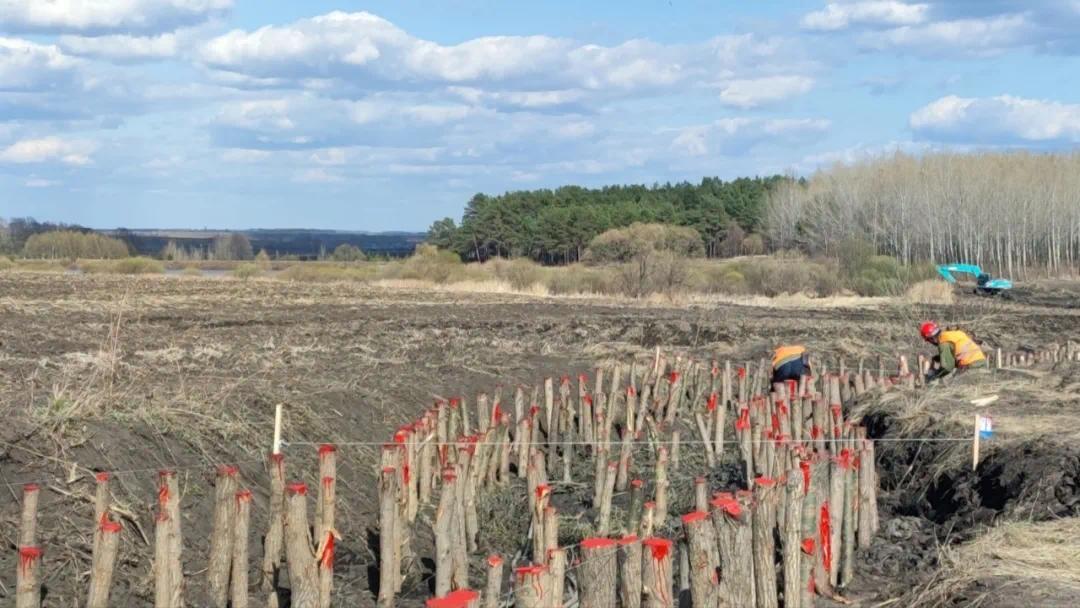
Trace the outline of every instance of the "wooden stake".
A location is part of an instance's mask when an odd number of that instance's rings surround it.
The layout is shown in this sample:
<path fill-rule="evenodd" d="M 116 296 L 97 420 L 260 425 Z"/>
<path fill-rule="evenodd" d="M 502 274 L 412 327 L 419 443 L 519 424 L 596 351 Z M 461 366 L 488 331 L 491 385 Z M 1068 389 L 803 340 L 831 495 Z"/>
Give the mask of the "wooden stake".
<path fill-rule="evenodd" d="M 454 530 L 456 498 L 457 493 L 456 489 L 457 477 L 454 468 L 444 468 L 442 475 L 442 486 L 439 503 L 435 515 L 434 533 L 435 541 L 435 567 L 436 573 L 435 592 L 437 596 L 444 596 L 451 591 L 454 567 L 452 546 L 455 540 Z"/>
<path fill-rule="evenodd" d="M 248 591 L 248 579 L 249 559 L 248 546 L 250 522 L 250 510 L 252 499 L 252 491 L 244 489 L 236 492 L 232 550 L 231 591 L 231 608 L 248 608 L 249 604 Z"/>
<path fill-rule="evenodd" d="M 658 448 L 655 473 L 655 510 L 654 514 L 656 527 L 663 527 L 666 522 L 668 506 L 668 484 L 669 484 L 667 472 L 668 458 L 668 450 L 664 445 Z"/>
<path fill-rule="evenodd" d="M 546 506 L 544 509 L 543 540 L 543 555 L 544 563 L 549 563 L 551 551 L 559 547 L 558 539 L 559 525 L 558 510 L 552 506 Z"/>
<path fill-rule="evenodd" d="M 168 519 L 168 514 L 162 509 L 156 516 L 155 535 L 155 550 L 153 566 L 153 571 L 155 579 L 155 593 L 154 608 L 178 608 L 178 604 L 174 603 L 174 597 L 172 585 L 172 573 L 169 566 L 169 555 L 171 547 L 170 535 L 171 529 Z"/>
<path fill-rule="evenodd" d="M 627 511 L 626 530 L 626 534 L 636 535 L 640 528 L 642 515 L 644 504 L 644 498 L 643 481 L 639 479 L 635 479 L 630 482 L 630 494 L 629 505 Z"/>
<path fill-rule="evenodd" d="M 839 586 L 840 564 L 842 557 L 842 542 L 845 482 L 845 472 L 839 462 L 839 455 L 830 463 L 830 487 L 828 495 L 828 509 L 829 523 L 828 527 L 830 538 L 827 547 L 831 552 L 830 567 L 828 571 L 830 585 L 833 589 Z"/>
<path fill-rule="evenodd" d="M 855 428 L 858 456 L 857 460 L 858 490 L 858 506 L 856 510 L 858 515 L 858 547 L 863 548 L 869 547 L 876 529 L 877 508 L 876 501 L 876 474 L 872 443 L 867 439 L 865 427 L 860 426 Z"/>
<path fill-rule="evenodd" d="M 97 533 L 97 527 L 102 522 L 107 520 L 107 515 L 109 512 L 110 501 L 109 484 L 111 476 L 109 472 L 99 472 L 95 474 L 95 483 L 96 481 L 94 508 L 94 520 L 95 532 L 93 536 L 94 540 L 92 549 L 93 553 L 97 553 L 99 536 Z"/>
<path fill-rule="evenodd" d="M 671 540 L 651 536 L 643 541 L 643 566 L 642 571 L 644 603 L 644 608 L 674 608 L 675 602 L 673 584 L 673 556 L 674 546 Z"/>
<path fill-rule="evenodd" d="M 617 463 L 611 461 L 607 466 L 604 484 L 604 489 L 601 497 L 599 517 L 597 527 L 597 534 L 605 536 L 609 533 L 611 509 L 617 473 Z"/>
<path fill-rule="evenodd" d="M 854 466 L 854 455 L 850 447 L 845 447 L 841 454 L 841 468 L 844 478 L 844 489 L 841 574 L 841 587 L 848 587 L 854 577 L 854 560 L 856 541 L 855 529 L 857 522 L 855 509 L 858 499 L 858 479 Z"/>
<path fill-rule="evenodd" d="M 38 484 L 34 483 L 28 483 L 23 486 L 23 493 L 22 508 L 20 524 L 19 547 L 32 547 L 36 546 L 37 513 L 40 493 L 40 488 Z"/>
<path fill-rule="evenodd" d="M 773 534 L 776 524 L 775 513 L 778 489 L 773 478 L 760 477 L 755 480 L 753 520 L 752 524 L 753 540 L 753 561 L 756 604 L 757 608 L 778 608 L 777 587 L 775 564 L 775 549 Z"/>
<path fill-rule="evenodd" d="M 209 563 L 207 573 L 208 585 L 210 592 L 210 604 L 218 608 L 225 608 L 228 602 L 231 565 L 235 507 L 236 477 L 238 470 L 235 466 L 224 465 L 218 467 L 215 487 L 214 508 L 210 544 Z"/>
<path fill-rule="evenodd" d="M 565 549 L 557 547 L 553 547 L 549 552 L 548 559 L 546 580 L 543 586 L 548 593 L 549 601 L 554 608 L 562 608 L 564 604 L 564 589 L 567 566 L 567 554 Z"/>
<path fill-rule="evenodd" d="M 317 556 L 319 564 L 320 592 L 320 604 L 322 608 L 330 608 L 333 580 L 334 565 L 333 561 L 336 508 L 335 502 L 336 492 L 336 447 L 330 444 L 325 444 L 319 447 L 319 474 L 320 480 L 317 507 L 316 539 L 320 552 Z M 412 497 L 414 510 L 418 508 L 419 497 L 418 493 Z M 410 479 L 414 484 L 413 489 L 418 490 L 417 479 Z"/>
<path fill-rule="evenodd" d="M 274 426 L 272 449 L 271 454 L 281 454 L 281 445 L 283 409 L 283 404 L 280 403 L 275 405 Z"/>
<path fill-rule="evenodd" d="M 581 544 L 581 575 L 579 579 L 581 586 L 581 608 L 604 608 L 616 606 L 617 574 L 617 543 L 612 539 L 600 537 L 585 538 Z"/>
<path fill-rule="evenodd" d="M 484 608 L 500 608 L 503 566 L 503 559 L 498 555 L 492 555 L 487 560 L 487 582 L 483 600 Z"/>
<path fill-rule="evenodd" d="M 319 587 L 317 566 L 312 545 L 312 540 L 308 522 L 307 505 L 307 486 L 302 483 L 293 483 L 286 487 L 287 500 L 286 537 L 286 550 L 291 588 L 291 605 L 299 607 L 318 607 L 319 597 Z M 394 596 L 390 595 L 390 603 L 380 603 L 380 606 L 392 606 Z M 380 587 L 380 601 L 384 590 Z M 380 530 L 386 530 L 382 526 L 380 521 Z"/>
<path fill-rule="evenodd" d="M 159 509 L 167 514 L 168 534 L 168 557 L 165 567 L 169 574 L 170 579 L 169 584 L 170 605 L 174 608 L 180 608 L 184 605 L 183 594 L 182 541 L 182 534 L 178 483 L 175 472 L 170 470 L 159 471 Z"/>
<path fill-rule="evenodd" d="M 284 454 L 278 453 L 272 453 L 269 457 L 268 468 L 270 476 L 270 492 L 268 510 L 268 528 L 264 540 L 264 551 L 261 572 L 261 586 L 264 591 L 270 591 L 276 589 L 284 550 L 285 482 L 285 468 Z"/>
<path fill-rule="evenodd" d="M 703 512 L 707 512 L 709 508 L 709 503 L 708 488 L 705 477 L 698 476 L 700 477 L 695 478 L 694 486 L 695 494 L 695 511 Z"/>
<path fill-rule="evenodd" d="M 516 568 L 515 572 L 514 591 L 516 608 L 547 608 L 543 602 L 548 601 L 549 595 L 545 593 L 547 584 L 547 568 L 542 564 Z"/>
<path fill-rule="evenodd" d="M 434 598 L 427 600 L 425 604 L 427 608 L 480 608 L 480 594 L 476 591 L 468 589 L 461 589 L 449 593 L 444 596 Z"/>
<path fill-rule="evenodd" d="M 979 414 L 974 414 L 974 428 L 972 450 L 972 470 L 976 472 L 980 455 L 980 431 L 979 429 L 981 417 Z M 25 516 L 25 510 L 24 512 L 24 518 Z"/>
<path fill-rule="evenodd" d="M 122 528 L 121 524 L 103 518 L 99 522 L 95 537 L 95 551 L 92 561 L 91 577 L 87 603 L 87 608 L 107 608 L 109 604 L 109 599 L 114 569 L 118 551 L 120 533 Z"/>
<path fill-rule="evenodd" d="M 719 558 L 715 530 L 707 512 L 702 509 L 682 516 L 682 522 L 686 533 L 690 567 L 689 571 L 691 594 L 693 605 L 707 607 L 715 606 L 719 598 L 719 580 L 718 576 Z"/>
<path fill-rule="evenodd" d="M 806 585 L 801 577 L 802 543 L 802 526 L 803 506 L 805 489 L 803 471 L 799 468 L 793 468 L 787 471 L 786 483 L 784 487 L 785 515 L 782 552 L 783 560 L 783 588 L 784 608 L 801 608 L 801 589 Z"/>
<path fill-rule="evenodd" d="M 40 547 L 34 546 L 20 546 L 19 551 L 19 562 L 17 570 L 15 608 L 40 608 L 41 602 L 40 577 L 39 573 L 43 553 Z"/>
<path fill-rule="evenodd" d="M 620 586 L 619 597 L 622 608 L 640 608 L 642 599 L 642 545 L 637 536 L 632 534 L 623 536 L 619 541 Z"/>

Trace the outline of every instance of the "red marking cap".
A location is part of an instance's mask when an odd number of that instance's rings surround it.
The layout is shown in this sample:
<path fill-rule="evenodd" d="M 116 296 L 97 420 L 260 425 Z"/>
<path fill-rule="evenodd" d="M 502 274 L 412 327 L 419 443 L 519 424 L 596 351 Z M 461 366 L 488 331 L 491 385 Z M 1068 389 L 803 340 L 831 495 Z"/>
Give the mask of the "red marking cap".
<path fill-rule="evenodd" d="M 22 560 L 31 561 L 39 558 L 43 555 L 43 551 L 40 547 L 34 546 L 24 546 L 19 548 L 19 555 Z"/>
<path fill-rule="evenodd" d="M 616 546 L 616 541 L 612 539 L 604 537 L 592 537 L 584 539 L 581 543 L 581 548 L 584 550 L 596 550 L 608 548 Z"/>
<path fill-rule="evenodd" d="M 452 592 L 441 598 L 433 598 L 426 601 L 426 608 L 468 608 L 469 605 L 479 599 L 479 592 L 466 589 L 460 589 Z"/>
<path fill-rule="evenodd" d="M 619 545 L 627 545 L 632 544 L 638 542 L 638 536 L 631 534 L 627 534 L 629 535 L 625 535 L 617 541 Z"/>
<path fill-rule="evenodd" d="M 220 465 L 217 469 L 217 476 L 235 476 L 238 472 L 238 467 L 231 465 Z"/>
<path fill-rule="evenodd" d="M 503 564 L 503 560 L 501 556 L 497 555 L 493 555 L 487 558 L 487 562 L 489 566 L 494 567 L 498 567 Z"/>
<path fill-rule="evenodd" d="M 104 483 L 112 478 L 112 474 L 107 471 L 100 471 L 94 474 L 94 479 L 99 483 Z"/>
<path fill-rule="evenodd" d="M 633 479 L 631 482 L 631 486 L 637 488 L 641 488 L 644 484 L 643 480 L 639 479 Z"/>
<path fill-rule="evenodd" d="M 166 478 L 175 477 L 176 474 L 175 471 L 168 469 L 163 469 L 158 472 L 159 478 Z"/>
<path fill-rule="evenodd" d="M 664 559 L 670 556 L 673 545 L 672 541 L 664 538 L 654 537 L 650 537 L 643 541 L 644 546 L 649 549 L 654 560 L 659 561 Z"/>
<path fill-rule="evenodd" d="M 107 519 L 108 518 L 103 518 L 99 524 L 99 528 L 102 533 L 112 534 L 113 533 L 118 533 L 122 530 L 122 526 L 119 522 L 115 522 Z"/>
<path fill-rule="evenodd" d="M 24 493 L 31 493 L 36 492 L 40 490 L 40 486 L 36 483 L 27 483 L 23 485 L 23 489 Z"/>
<path fill-rule="evenodd" d="M 271 453 L 270 458 L 273 463 L 279 465 L 283 462 L 285 457 L 284 453 L 277 453 L 272 455 Z"/>
<path fill-rule="evenodd" d="M 253 496 L 252 492 L 248 489 L 244 489 L 236 492 L 235 497 L 238 502 L 249 502 L 252 500 Z"/>
<path fill-rule="evenodd" d="M 690 524 L 696 522 L 707 520 L 708 516 L 708 513 L 704 511 L 696 511 L 686 514 L 681 517 L 683 524 Z"/>
<path fill-rule="evenodd" d="M 536 576 L 544 574 L 547 569 L 545 565 L 531 565 L 529 566 L 522 566 L 515 569 L 515 573 L 519 578 L 523 578 L 527 576 Z"/>
<path fill-rule="evenodd" d="M 336 452 L 336 446 L 332 444 L 323 444 L 319 446 L 318 452 L 320 456 L 327 454 L 334 453 Z"/>
<path fill-rule="evenodd" d="M 307 487 L 305 483 L 298 482 L 288 484 L 287 491 L 289 495 L 306 495 L 307 491 Z"/>
<path fill-rule="evenodd" d="M 774 478 L 762 476 L 760 476 L 754 479 L 756 486 L 765 487 L 771 487 L 775 485 L 776 481 Z"/>

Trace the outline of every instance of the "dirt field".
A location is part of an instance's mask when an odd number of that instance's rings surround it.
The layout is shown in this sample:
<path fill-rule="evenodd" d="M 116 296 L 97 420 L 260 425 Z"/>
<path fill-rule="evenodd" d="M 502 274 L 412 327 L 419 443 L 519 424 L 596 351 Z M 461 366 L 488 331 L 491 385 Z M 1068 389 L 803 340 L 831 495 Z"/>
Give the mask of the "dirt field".
<path fill-rule="evenodd" d="M 285 403 L 289 478 L 315 481 L 315 443 L 339 443 L 337 598 L 341 606 L 372 606 L 374 499 L 378 444 L 440 396 L 467 395 L 589 369 L 599 360 L 633 357 L 655 347 L 732 360 L 760 359 L 778 342 L 800 341 L 827 359 L 865 360 L 876 367 L 878 358 L 929 351 L 916 335 L 923 318 L 964 325 L 990 348 L 1023 349 L 1080 337 L 1079 285 L 1066 282 L 1030 288 L 1010 303 L 963 296 L 957 305 L 935 309 L 877 301 L 867 306 L 798 301 L 784 307 L 752 305 L 641 306 L 611 301 L 374 288 L 347 284 L 298 285 L 281 281 L 167 277 L 136 278 L 0 272 L 0 540 L 0 601 L 9 602 L 14 588 L 19 491 L 23 482 L 39 482 L 43 489 L 38 538 L 45 549 L 45 606 L 71 606 L 83 600 L 88 572 L 94 470 L 112 470 L 125 527 L 113 600 L 116 606 L 151 606 L 150 564 L 157 469 L 175 468 L 181 479 L 189 605 L 201 606 L 214 464 L 238 463 L 245 483 L 254 491 L 252 557 L 261 556 L 257 536 L 265 529 L 266 477 L 261 455 L 271 446 L 273 404 Z M 894 441 L 881 451 L 883 531 L 870 549 L 852 599 L 862 606 L 932 604 L 955 606 L 1070 605 L 1080 590 L 1076 569 L 1043 577 L 1021 569 L 977 575 L 955 567 L 959 550 L 993 526 L 1015 521 L 1053 522 L 1080 515 L 1080 363 L 965 378 L 929 394 L 872 396 L 859 404 L 876 438 L 965 437 L 971 433 L 969 397 L 999 394 L 999 401 L 979 411 L 994 415 L 1000 431 L 978 472 L 970 472 L 970 443 Z M 407 581 L 405 595 L 417 606 L 429 583 L 423 570 Z"/>

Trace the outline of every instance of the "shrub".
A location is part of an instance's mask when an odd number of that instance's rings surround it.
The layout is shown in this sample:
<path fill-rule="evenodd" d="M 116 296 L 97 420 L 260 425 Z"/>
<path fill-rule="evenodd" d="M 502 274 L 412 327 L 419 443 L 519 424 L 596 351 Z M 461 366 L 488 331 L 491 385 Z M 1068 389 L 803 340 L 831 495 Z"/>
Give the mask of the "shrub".
<path fill-rule="evenodd" d="M 183 276 L 193 276 L 198 277 L 202 276 L 202 271 L 196 266 L 186 266 L 182 271 Z"/>
<path fill-rule="evenodd" d="M 623 294 L 640 297 L 659 291 L 670 293 L 686 285 L 687 275 L 684 258 L 703 256 L 704 248 L 700 236 L 694 229 L 672 225 L 635 223 L 625 228 L 608 230 L 592 240 L 586 252 L 586 260 L 594 262 L 618 263 Z"/>
<path fill-rule="evenodd" d="M 234 277 L 245 281 L 251 278 L 258 276 L 260 272 L 260 270 L 257 265 L 250 263 L 238 265 L 233 271 L 232 273 Z"/>
<path fill-rule="evenodd" d="M 64 259 L 68 260 L 85 259 L 115 259 L 127 257 L 129 253 L 127 245 L 122 241 L 92 232 L 82 232 L 66 230 L 41 233 L 30 236 L 23 248 L 24 256 L 29 258 L 46 259 Z"/>
<path fill-rule="evenodd" d="M 303 282 L 367 281 L 375 277 L 375 267 L 368 265 L 352 265 L 346 266 L 312 262 L 293 264 L 275 276 L 285 280 Z"/>
<path fill-rule="evenodd" d="M 263 271 L 269 270 L 271 267 L 271 259 L 268 253 L 265 249 L 261 249 L 254 259 L 257 266 Z"/>
<path fill-rule="evenodd" d="M 15 265 L 10 258 L 4 256 L 0 256 L 0 271 L 4 271 L 12 269 Z"/>
<path fill-rule="evenodd" d="M 550 293 L 554 295 L 595 294 L 616 294 L 619 290 L 614 287 L 612 277 L 615 274 L 610 267 L 592 267 L 581 264 L 573 264 L 566 266 L 552 268 L 546 278 L 545 285 Z"/>
<path fill-rule="evenodd" d="M 732 265 L 734 270 L 744 278 L 746 289 L 749 293 L 772 297 L 783 294 L 807 293 L 819 296 L 833 295 L 838 290 L 840 282 L 833 267 L 823 263 L 799 257 L 777 258 L 773 257 L 758 257 L 736 261 Z"/>
<path fill-rule="evenodd" d="M 760 255 L 764 253 L 765 248 L 762 236 L 757 234 L 751 234 L 741 241 L 741 250 L 744 255 Z"/>
<path fill-rule="evenodd" d="M 516 290 L 522 290 L 530 288 L 535 284 L 544 282 L 544 269 L 538 264 L 526 258 L 516 258 L 509 261 L 498 261 L 493 263 L 493 267 L 496 277 L 507 282 Z"/>
<path fill-rule="evenodd" d="M 159 261 L 145 257 L 133 257 L 116 260 L 98 260 L 84 261 L 79 264 L 79 269 L 83 272 L 89 274 L 120 274 L 129 275 L 160 274 L 165 272 L 164 265 Z"/>
<path fill-rule="evenodd" d="M 351 262 L 362 261 L 365 259 L 365 255 L 361 249 L 355 245 L 343 243 L 336 247 L 332 254 L 332 260 L 340 262 Z"/>
<path fill-rule="evenodd" d="M 747 284 L 745 276 L 737 270 L 733 269 L 729 269 L 720 275 L 716 288 L 719 292 L 734 294 L 744 294 L 747 290 Z"/>
<path fill-rule="evenodd" d="M 460 275 L 463 271 L 463 264 L 457 254 L 449 251 L 440 250 L 432 245 L 422 244 L 417 246 L 416 252 L 402 263 L 398 278 L 428 281 L 436 283 L 445 283 L 449 281 L 456 275 Z"/>

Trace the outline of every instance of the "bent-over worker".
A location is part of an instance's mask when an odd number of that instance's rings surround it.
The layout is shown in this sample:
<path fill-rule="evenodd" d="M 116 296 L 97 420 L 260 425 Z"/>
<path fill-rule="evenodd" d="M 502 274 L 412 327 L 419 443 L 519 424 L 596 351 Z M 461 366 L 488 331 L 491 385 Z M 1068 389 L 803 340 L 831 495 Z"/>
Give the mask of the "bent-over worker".
<path fill-rule="evenodd" d="M 985 368 L 987 364 L 985 354 L 968 333 L 956 328 L 947 328 L 943 331 L 935 322 L 929 321 L 923 323 L 920 328 L 920 333 L 924 340 L 938 347 L 938 354 L 933 357 L 930 371 L 925 375 L 928 382 L 945 376 L 957 370 Z"/>
<path fill-rule="evenodd" d="M 788 381 L 799 382 L 803 376 L 812 375 L 808 354 L 805 347 L 801 345 L 782 345 L 775 350 L 772 361 L 772 383 L 784 383 Z"/>

